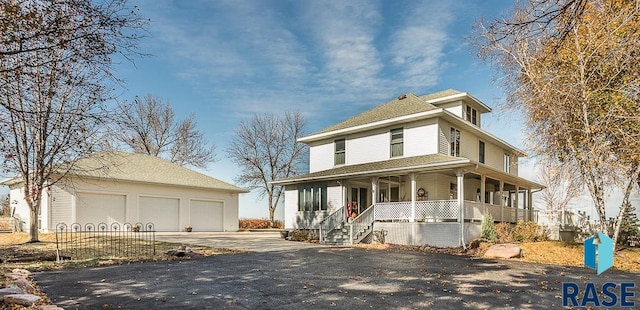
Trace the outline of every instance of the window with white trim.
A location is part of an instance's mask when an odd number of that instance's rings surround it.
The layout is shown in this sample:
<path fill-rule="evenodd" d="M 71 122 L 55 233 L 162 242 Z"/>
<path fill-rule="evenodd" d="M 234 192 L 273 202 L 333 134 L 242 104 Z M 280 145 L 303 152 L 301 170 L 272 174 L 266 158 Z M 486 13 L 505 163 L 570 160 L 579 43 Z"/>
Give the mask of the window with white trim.
<path fill-rule="evenodd" d="M 479 162 L 481 163 L 485 163 L 485 144 L 483 141 L 479 141 Z"/>
<path fill-rule="evenodd" d="M 336 165 L 340 165 L 345 164 L 345 160 L 346 146 L 345 139 L 338 139 L 340 140 L 335 140 L 335 149 L 334 164 Z"/>
<path fill-rule="evenodd" d="M 328 206 L 327 199 L 327 189 L 326 185 L 314 185 L 312 186 L 302 186 L 298 187 L 298 211 L 326 211 Z"/>
<path fill-rule="evenodd" d="M 452 127 L 450 131 L 450 155 L 452 156 L 459 157 L 460 155 L 460 131 Z"/>
<path fill-rule="evenodd" d="M 399 128 L 397 129 L 392 129 L 390 133 L 391 133 L 391 140 L 390 144 L 391 150 L 390 149 L 391 155 L 391 157 L 394 157 L 403 156 L 403 128 Z"/>
<path fill-rule="evenodd" d="M 510 169 L 511 163 L 510 154 L 506 153 L 504 153 L 504 172 L 510 173 Z"/>
<path fill-rule="evenodd" d="M 466 107 L 465 119 L 475 125 L 477 125 L 478 124 L 477 119 L 477 110 L 468 105 Z"/>

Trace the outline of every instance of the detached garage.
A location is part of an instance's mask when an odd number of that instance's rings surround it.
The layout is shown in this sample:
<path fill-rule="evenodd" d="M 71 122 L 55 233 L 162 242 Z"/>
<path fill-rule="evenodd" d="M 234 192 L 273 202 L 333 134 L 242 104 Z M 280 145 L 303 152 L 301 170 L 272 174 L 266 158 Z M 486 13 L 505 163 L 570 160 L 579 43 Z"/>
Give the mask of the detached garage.
<path fill-rule="evenodd" d="M 238 231 L 238 203 L 239 195 L 247 190 L 180 166 L 159 158 L 141 154 L 109 151 L 95 154 L 91 157 L 80 160 L 77 164 L 79 168 L 56 184 L 51 185 L 48 191 L 43 195 L 42 208 L 39 218 L 40 231 L 53 231 L 58 223 L 72 224 L 105 223 L 109 225 L 116 223 L 153 223 L 156 231 L 184 231 L 186 225 L 193 227 L 193 231 Z M 10 186 L 10 195 L 16 209 L 16 215 L 22 220 L 24 229 L 28 229 L 30 219 L 27 205 L 24 200 L 22 182 L 18 179 L 9 179 L 1 183 Z"/>

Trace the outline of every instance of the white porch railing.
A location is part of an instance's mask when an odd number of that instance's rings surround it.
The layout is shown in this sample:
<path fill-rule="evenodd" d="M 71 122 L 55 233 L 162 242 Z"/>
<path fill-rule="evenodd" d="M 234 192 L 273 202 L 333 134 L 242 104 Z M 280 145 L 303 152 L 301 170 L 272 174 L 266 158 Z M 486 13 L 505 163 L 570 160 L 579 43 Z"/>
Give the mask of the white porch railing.
<path fill-rule="evenodd" d="M 341 225 L 346 222 L 346 212 L 343 206 L 336 211 L 324 219 L 320 224 L 320 229 L 319 233 L 320 241 L 322 244 L 326 238 L 328 233 L 332 230 L 337 228 Z"/>
<path fill-rule="evenodd" d="M 415 215 L 417 220 L 457 220 L 459 212 L 459 204 L 457 200 L 437 200 L 433 201 L 416 201 L 416 213 Z"/>
<path fill-rule="evenodd" d="M 374 220 L 392 220 L 390 221 L 399 220 L 409 220 L 411 216 L 411 202 L 389 202 L 387 203 L 376 203 L 374 213 Z"/>
<path fill-rule="evenodd" d="M 512 207 L 501 206 L 468 201 L 464 201 L 465 220 L 482 220 L 484 214 L 489 214 L 497 221 L 512 222 L 516 222 L 516 214 L 518 215 L 517 220 L 528 220 L 527 210 L 511 208 Z M 458 220 L 459 208 L 457 200 L 435 200 L 431 201 L 415 201 L 415 219 L 418 221 L 453 221 Z M 392 202 L 388 203 L 375 203 L 374 220 L 379 221 L 410 221 L 411 217 L 411 202 Z"/>
<path fill-rule="evenodd" d="M 351 222 L 349 225 L 350 229 L 350 240 L 351 244 L 357 243 L 372 229 L 372 225 L 374 221 L 374 215 L 376 208 L 375 204 L 368 208 L 355 218 Z"/>

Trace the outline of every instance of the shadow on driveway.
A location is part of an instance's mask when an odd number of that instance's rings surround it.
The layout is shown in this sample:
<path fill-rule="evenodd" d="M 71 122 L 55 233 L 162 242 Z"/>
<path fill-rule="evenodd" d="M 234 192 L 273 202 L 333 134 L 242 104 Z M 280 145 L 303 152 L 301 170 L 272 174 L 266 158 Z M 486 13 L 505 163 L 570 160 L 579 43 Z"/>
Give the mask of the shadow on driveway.
<path fill-rule="evenodd" d="M 214 256 L 195 260 L 142 263 L 120 266 L 36 273 L 34 277 L 42 289 L 54 303 L 67 309 L 174 309 L 223 309 L 411 309 L 415 308 L 472 309 L 520 309 L 561 308 L 561 282 L 574 282 L 580 285 L 587 281 L 601 283 L 609 281 L 620 282 L 631 282 L 638 279 L 638 274 L 609 271 L 597 277 L 591 269 L 529 264 L 518 262 L 474 259 L 449 255 L 391 250 L 377 250 L 317 246 L 310 248 L 293 250 Z"/>

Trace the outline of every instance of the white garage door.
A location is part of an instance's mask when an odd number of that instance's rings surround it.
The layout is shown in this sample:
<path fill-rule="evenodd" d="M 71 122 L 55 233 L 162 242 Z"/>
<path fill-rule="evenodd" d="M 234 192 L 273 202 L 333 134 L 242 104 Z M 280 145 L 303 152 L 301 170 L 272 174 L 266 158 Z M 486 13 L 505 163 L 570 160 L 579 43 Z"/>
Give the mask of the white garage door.
<path fill-rule="evenodd" d="M 223 203 L 221 202 L 196 200 L 190 200 L 190 224 L 193 228 L 193 231 L 224 231 L 223 222 Z"/>
<path fill-rule="evenodd" d="M 145 224 L 149 222 L 153 223 L 156 231 L 180 231 L 179 222 L 179 199 L 173 198 L 145 197 L 140 197 L 139 202 L 139 221 Z"/>
<path fill-rule="evenodd" d="M 125 222 L 125 212 L 126 196 L 124 195 L 105 194 L 93 193 L 77 193 L 76 216 L 76 222 L 80 223 L 83 226 L 88 223 L 98 224 L 99 223 L 105 223 L 109 225 L 115 222 L 122 224 Z"/>

